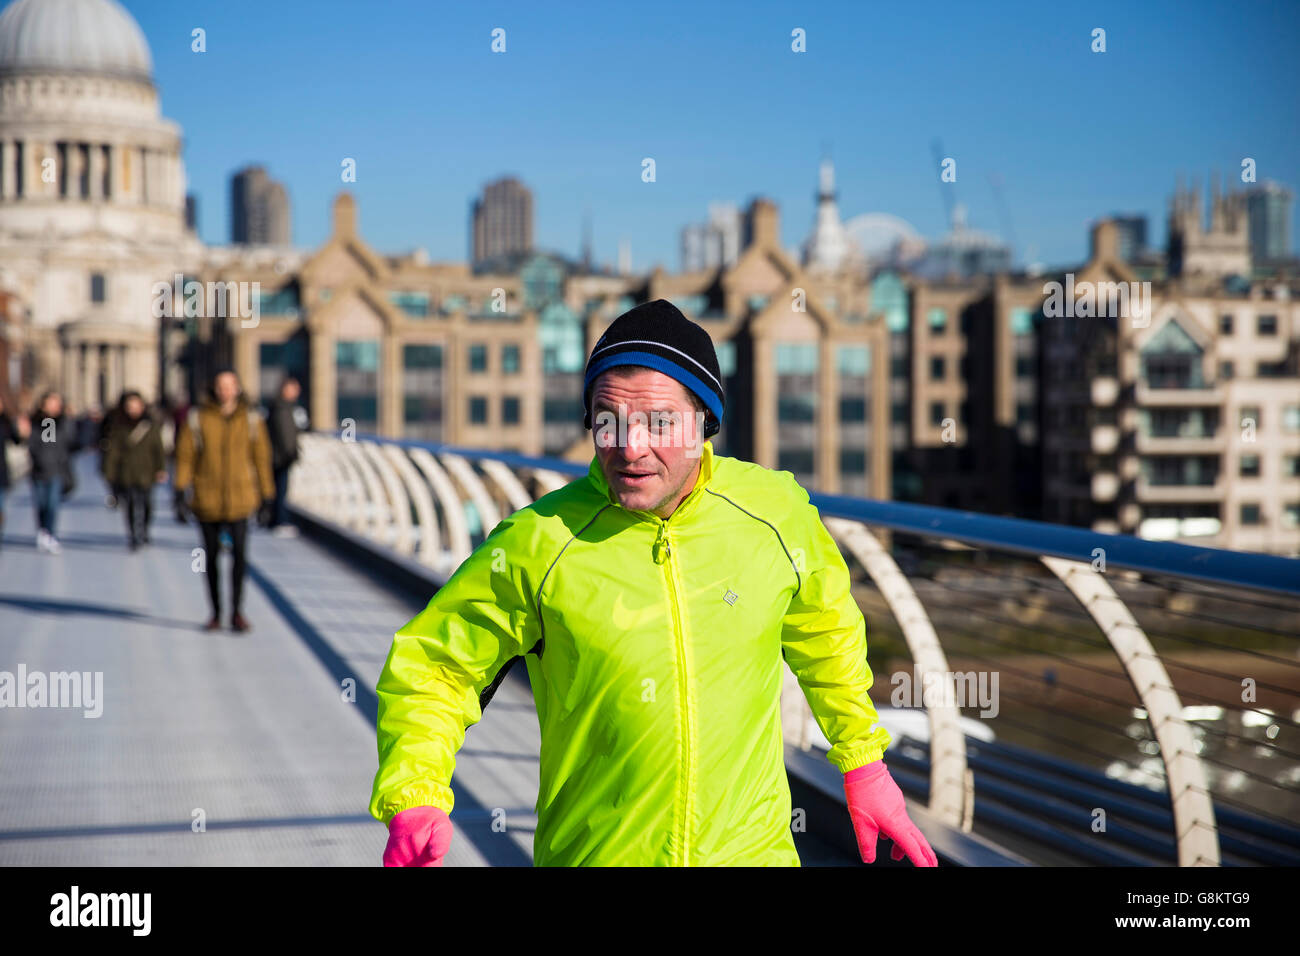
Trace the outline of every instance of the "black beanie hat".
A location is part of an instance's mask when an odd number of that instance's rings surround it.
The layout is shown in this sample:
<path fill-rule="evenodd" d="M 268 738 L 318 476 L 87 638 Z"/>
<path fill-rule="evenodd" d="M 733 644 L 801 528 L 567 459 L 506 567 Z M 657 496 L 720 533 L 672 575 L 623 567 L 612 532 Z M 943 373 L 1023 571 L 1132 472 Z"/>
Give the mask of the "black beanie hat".
<path fill-rule="evenodd" d="M 621 365 L 646 366 L 674 378 L 702 400 L 707 411 L 703 436 L 707 438 L 719 432 L 724 410 L 724 398 L 719 365 L 712 339 L 706 330 L 686 317 L 676 306 L 662 298 L 637 306 L 616 318 L 596 343 L 589 358 L 584 378 L 584 428 L 592 429 L 590 401 L 595 379 L 609 368 Z"/>

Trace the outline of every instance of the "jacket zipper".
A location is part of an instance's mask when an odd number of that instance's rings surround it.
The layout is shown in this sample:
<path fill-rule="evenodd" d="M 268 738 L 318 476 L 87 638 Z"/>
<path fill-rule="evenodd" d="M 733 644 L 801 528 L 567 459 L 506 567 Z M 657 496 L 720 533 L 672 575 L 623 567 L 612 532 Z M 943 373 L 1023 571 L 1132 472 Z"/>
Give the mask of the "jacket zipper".
<path fill-rule="evenodd" d="M 683 725 L 681 748 L 681 795 L 682 819 L 679 832 L 681 841 L 682 865 L 690 866 L 689 824 L 691 811 L 690 796 L 692 787 L 690 701 L 690 678 L 688 673 L 687 652 L 681 616 L 676 576 L 676 565 L 672 558 L 672 546 L 666 520 L 659 519 L 659 535 L 654 546 L 657 552 L 662 545 L 662 556 L 673 616 L 677 655 L 679 663 L 678 674 L 678 693 L 681 709 Z"/>

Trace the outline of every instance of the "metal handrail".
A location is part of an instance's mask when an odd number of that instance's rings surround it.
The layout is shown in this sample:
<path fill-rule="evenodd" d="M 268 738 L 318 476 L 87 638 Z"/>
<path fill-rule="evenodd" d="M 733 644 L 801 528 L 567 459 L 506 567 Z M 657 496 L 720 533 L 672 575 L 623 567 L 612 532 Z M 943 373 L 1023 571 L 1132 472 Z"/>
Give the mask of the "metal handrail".
<path fill-rule="evenodd" d="M 1046 556 L 1093 563 L 1100 548 L 1107 566 L 1295 596 L 1300 595 L 1300 560 L 1270 554 L 1242 552 L 1110 534 L 1044 522 L 931 506 L 810 492 L 810 500 L 823 516 L 839 517 L 898 532 L 951 540 L 982 548 L 1034 557 Z M 416 440 L 357 434 L 355 439 L 427 449 L 433 453 L 499 461 L 512 467 L 545 469 L 574 477 L 586 476 L 590 465 L 552 458 L 544 458 Z"/>

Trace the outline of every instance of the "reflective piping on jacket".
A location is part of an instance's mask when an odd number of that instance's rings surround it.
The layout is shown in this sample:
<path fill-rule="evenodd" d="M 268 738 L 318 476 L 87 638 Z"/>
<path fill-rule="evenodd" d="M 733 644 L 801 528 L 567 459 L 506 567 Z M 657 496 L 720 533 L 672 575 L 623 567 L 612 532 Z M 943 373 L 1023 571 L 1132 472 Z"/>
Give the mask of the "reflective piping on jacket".
<path fill-rule="evenodd" d="M 801 577 L 797 566 L 785 545 L 779 531 L 767 520 L 755 515 L 722 494 L 706 487 L 705 491 L 726 501 L 747 515 L 765 524 L 772 529 L 792 566 L 797 582 L 795 596 L 799 593 L 801 586 Z"/>
<path fill-rule="evenodd" d="M 536 653 L 539 659 L 544 650 L 544 622 L 541 612 L 540 597 L 542 588 L 551 570 L 570 543 L 591 525 L 604 509 L 611 506 L 607 504 L 600 509 L 576 534 L 572 536 L 552 561 L 547 570 L 538 589 L 535 602 L 539 625 L 542 635 L 536 643 L 526 653 Z M 481 713 L 487 706 L 499 687 L 515 664 L 523 655 L 517 655 L 505 662 L 489 685 L 480 694 L 479 704 Z"/>
<path fill-rule="evenodd" d="M 545 626 L 541 606 L 541 595 L 545 582 L 554 567 L 569 545 L 591 526 L 604 510 L 613 506 L 610 502 L 600 508 L 578 531 L 571 536 L 552 561 L 538 586 L 535 602 L 541 636 L 534 648 L 542 646 L 544 651 Z"/>

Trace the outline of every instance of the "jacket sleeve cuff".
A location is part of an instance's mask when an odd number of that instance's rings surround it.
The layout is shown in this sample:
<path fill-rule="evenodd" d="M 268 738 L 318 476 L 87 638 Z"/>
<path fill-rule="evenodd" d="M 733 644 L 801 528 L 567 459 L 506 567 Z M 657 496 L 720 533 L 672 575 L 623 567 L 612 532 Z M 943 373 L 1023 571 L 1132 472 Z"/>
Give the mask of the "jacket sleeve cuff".
<path fill-rule="evenodd" d="M 371 808 L 371 814 L 387 827 L 393 817 L 404 810 L 419 806 L 431 806 L 440 808 L 450 816 L 455 801 L 450 787 L 434 784 L 424 784 L 414 787 L 407 787 L 390 797 L 379 800 Z"/>

